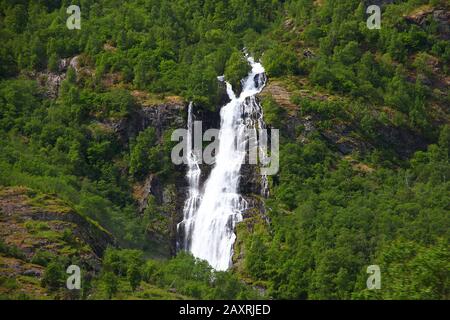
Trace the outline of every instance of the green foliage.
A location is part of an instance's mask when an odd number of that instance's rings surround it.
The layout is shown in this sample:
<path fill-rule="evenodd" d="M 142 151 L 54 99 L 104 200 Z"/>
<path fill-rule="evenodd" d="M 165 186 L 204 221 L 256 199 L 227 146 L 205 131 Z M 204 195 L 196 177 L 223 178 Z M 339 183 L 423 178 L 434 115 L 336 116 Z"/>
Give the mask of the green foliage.
<path fill-rule="evenodd" d="M 191 298 L 202 299 L 253 299 L 259 297 L 254 291 L 243 283 L 233 274 L 229 272 L 219 272 L 213 271 L 206 261 L 200 260 L 185 252 L 181 252 L 175 257 L 167 261 L 146 260 L 145 263 L 142 257 L 142 252 L 135 250 L 118 250 L 110 248 L 106 252 L 103 261 L 102 275 L 99 280 L 99 287 L 110 299 L 116 292 L 119 296 L 120 290 L 119 281 L 125 280 L 129 285 L 131 290 L 137 294 L 147 286 L 151 285 L 184 295 Z"/>
<path fill-rule="evenodd" d="M 242 284 L 236 276 L 229 272 L 215 272 L 214 277 L 213 287 L 210 294 L 207 298 L 212 299 L 222 300 L 247 299 L 256 299 L 260 298 L 256 292 Z"/>
<path fill-rule="evenodd" d="M 130 268 L 132 269 L 142 265 L 143 263 L 143 254 L 141 251 L 137 250 L 126 249 L 122 250 L 116 250 L 108 247 L 104 254 L 103 263 L 105 270 L 110 271 L 120 276 L 126 276 Z"/>
<path fill-rule="evenodd" d="M 267 249 L 266 245 L 257 233 L 251 240 L 248 250 L 246 252 L 245 267 L 249 274 L 256 279 L 265 279 L 265 265 L 267 258 Z"/>
<path fill-rule="evenodd" d="M 282 122 L 285 115 L 285 109 L 281 108 L 276 102 L 273 98 L 269 97 L 264 99 L 262 104 L 264 115 L 264 119 L 266 123 L 274 128 L 279 128 L 282 126 Z"/>
<path fill-rule="evenodd" d="M 23 251 L 19 248 L 13 245 L 9 245 L 3 242 L 4 241 L 0 239 L 0 253 L 1 253 L 7 256 L 12 257 L 19 259 L 25 260 L 27 258 L 26 257 Z"/>
<path fill-rule="evenodd" d="M 245 78 L 250 71 L 250 67 L 244 56 L 241 52 L 235 51 L 231 55 L 225 66 L 225 79 L 235 88 L 240 87 L 240 83 L 241 79 Z"/>
<path fill-rule="evenodd" d="M 450 263 L 450 254 L 448 248 L 449 242 L 441 239 L 433 246 L 427 246 L 421 245 L 414 241 L 406 241 L 401 239 L 393 243 L 383 250 L 383 254 L 380 260 L 386 272 L 383 273 L 383 285 L 382 298 L 386 299 L 405 300 L 409 299 L 413 300 L 432 300 L 447 299 L 449 295 Z"/>
<path fill-rule="evenodd" d="M 293 299 L 366 299 L 373 298 L 396 299 L 446 299 L 448 295 L 448 236 L 447 197 L 449 184 L 446 178 L 449 174 L 448 157 L 448 127 L 443 127 L 439 145 L 431 145 L 427 152 L 418 152 L 405 170 L 378 169 L 374 172 L 362 174 L 354 169 L 344 160 L 337 162 L 329 158 L 331 154 L 318 140 L 301 147 L 290 143 L 281 147 L 281 178 L 274 186 L 272 197 L 269 201 L 272 236 L 268 238 L 258 231 L 246 239 L 245 271 L 255 279 L 270 283 L 270 293 L 274 298 Z M 367 277 L 364 269 L 371 264 L 379 264 L 382 270 L 383 290 L 377 293 L 366 291 L 365 284 Z M 331 164 L 336 170 L 327 170 Z"/>
<path fill-rule="evenodd" d="M 43 266 L 48 266 L 50 262 L 56 260 L 56 257 L 51 252 L 44 250 L 37 250 L 31 260 L 31 263 L 36 264 Z"/>
<path fill-rule="evenodd" d="M 149 172 L 158 172 L 161 168 L 160 159 L 161 161 L 160 153 L 160 149 L 157 143 L 157 139 L 155 129 L 150 127 L 145 130 L 139 133 L 135 143 L 131 146 L 130 161 L 130 174 L 137 178 L 141 178 Z"/>
<path fill-rule="evenodd" d="M 127 278 L 130 283 L 130 287 L 131 286 L 133 290 L 136 290 L 141 280 L 141 272 L 138 265 L 135 263 L 134 263 L 130 265 L 127 271 Z"/>
<path fill-rule="evenodd" d="M 45 270 L 44 275 L 41 281 L 41 285 L 50 289 L 50 290 L 54 290 L 61 289 L 62 287 L 65 283 L 65 273 L 64 266 L 58 261 L 56 260 L 49 262 Z"/>
<path fill-rule="evenodd" d="M 268 75 L 268 76 L 277 77 L 284 75 L 290 75 L 298 73 L 298 59 L 292 47 L 277 46 L 266 51 L 262 58 L 264 66 Z"/>
<path fill-rule="evenodd" d="M 103 97 L 102 105 L 104 106 L 102 112 L 105 117 L 113 117 L 121 119 L 125 117 L 135 108 L 136 104 L 133 97 L 128 90 L 120 89 L 114 89 L 111 91 L 106 93 Z"/>
<path fill-rule="evenodd" d="M 348 0 L 229 1 L 177 0 L 131 0 L 118 6 L 114 0 L 83 1 L 83 32 L 70 31 L 65 27 L 66 13 L 57 1 L 3 1 L 0 7 L 0 185 L 9 186 L 22 185 L 57 196 L 99 228 L 105 228 L 117 238 L 119 245 L 137 250 L 106 250 L 101 275 L 93 280 L 93 292 L 108 298 L 136 295 L 140 297 L 173 297 L 168 290 L 193 298 L 229 299 L 260 298 L 232 272 L 216 272 L 205 262 L 183 253 L 168 261 L 145 260 L 140 249 L 149 248 L 146 230 L 168 231 L 171 221 L 160 213 L 166 209 L 151 204 L 143 216 L 138 216 L 130 185 L 152 173 L 164 181 L 182 179 L 170 161 L 170 136 L 159 137 L 154 127 L 141 132 L 127 144 L 109 126 L 125 120 L 138 108 L 135 93 L 149 92 L 159 96 L 179 95 L 203 108 L 216 110 L 220 95 L 217 76 L 223 74 L 236 88 L 249 69 L 242 53 L 243 47 L 262 61 L 269 76 L 288 80 L 306 76 L 306 90 L 342 96 L 346 99 L 308 99 L 304 94 L 292 96 L 293 103 L 299 106 L 299 116 L 312 115 L 321 120 L 304 145 L 282 133 L 280 175 L 271 179 L 271 197 L 266 203 L 270 220 L 270 232 L 257 229 L 245 236 L 242 267 L 247 280 L 264 285 L 273 298 L 294 299 L 448 299 L 448 251 L 449 127 L 440 125 L 447 122 L 448 99 L 442 89 L 445 78 L 449 75 L 450 45 L 442 36 L 439 26 L 431 15 L 418 25 L 404 18 L 421 5 L 444 6 L 444 1 L 399 1 L 383 6 L 382 29 L 369 31 L 364 24 L 367 17 L 363 2 Z M 399 128 L 424 137 L 430 147 L 393 167 L 385 158 L 384 142 L 379 139 L 380 126 L 392 122 Z M 337 126 L 350 123 L 373 150 L 364 155 L 351 155 L 374 170 L 359 171 L 320 136 Z M 44 251 L 37 251 L 30 261 L 47 267 L 41 284 L 52 290 L 61 288 L 64 277 L 63 262 Z M 42 85 L 48 72 L 59 73 L 60 59 L 76 56 L 80 64 L 76 70 L 69 66 L 56 99 L 51 99 L 34 78 L 39 77 Z M 265 121 L 274 128 L 282 128 L 288 114 L 272 99 L 264 99 Z M 365 290 L 365 266 L 380 263 L 383 274 L 383 292 Z M 0 252 L 6 256 L 26 259 L 20 249 L 0 241 Z M 44 233 L 49 231 L 45 224 L 29 222 L 25 225 L 30 233 Z M 381 120 L 380 108 L 392 109 L 392 118 Z M 74 236 L 63 230 L 62 239 L 71 242 Z M 1 278 L 2 285 L 14 287 L 17 283 Z M 304 133 L 300 126 L 296 133 Z"/>
<path fill-rule="evenodd" d="M 238 299 L 256 297 L 257 295 L 250 289 L 238 280 L 235 275 L 227 272 L 217 272 L 213 271 L 206 261 L 199 260 L 186 253 L 181 252 L 175 258 L 166 263 L 160 270 L 159 277 L 159 285 L 168 286 L 175 288 L 180 292 L 188 296 L 200 299 Z"/>
<path fill-rule="evenodd" d="M 99 287 L 105 292 L 108 299 L 112 299 L 115 294 L 117 293 L 118 289 L 118 278 L 114 273 L 110 272 L 105 272 L 101 275 Z"/>
<path fill-rule="evenodd" d="M 26 80 L 9 80 L 0 83 L 0 126 L 1 130 L 8 131 L 12 129 L 23 131 L 27 123 L 32 121 L 33 112 L 38 110 L 37 106 L 39 106 L 38 97 L 39 91 L 35 82 Z"/>
<path fill-rule="evenodd" d="M 53 72 L 57 72 L 58 70 L 58 57 L 53 53 L 49 58 L 47 66 L 48 69 Z"/>

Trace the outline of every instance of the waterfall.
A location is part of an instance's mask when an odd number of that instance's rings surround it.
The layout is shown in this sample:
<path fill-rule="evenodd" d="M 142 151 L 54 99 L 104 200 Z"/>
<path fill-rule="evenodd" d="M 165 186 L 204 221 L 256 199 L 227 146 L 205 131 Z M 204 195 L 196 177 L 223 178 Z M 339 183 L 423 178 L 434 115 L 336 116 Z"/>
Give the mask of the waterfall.
<path fill-rule="evenodd" d="M 187 148 L 187 172 L 186 177 L 188 181 L 189 189 L 187 198 L 184 205 L 183 214 L 184 219 L 178 226 L 178 230 L 182 225 L 184 234 L 183 248 L 189 251 L 190 241 L 190 236 L 192 232 L 194 214 L 198 206 L 200 199 L 201 199 L 199 187 L 199 182 L 201 171 L 199 166 L 198 155 L 194 152 L 193 147 L 193 103 L 191 102 L 188 107 L 187 134 L 187 140 L 186 144 Z"/>
<path fill-rule="evenodd" d="M 256 96 L 264 87 L 266 80 L 263 66 L 250 57 L 247 58 L 252 70 L 242 82 L 243 91 L 237 98 L 230 83 L 226 83 L 228 95 L 231 101 L 220 110 L 221 123 L 219 137 L 219 145 L 214 166 L 200 193 L 199 188 L 200 169 L 192 147 L 192 105 L 189 106 L 188 125 L 188 170 L 187 177 L 189 184 L 189 193 L 185 204 L 183 225 L 185 237 L 184 249 L 189 251 L 196 257 L 207 260 L 215 270 L 227 270 L 232 263 L 233 247 L 236 237 L 234 232 L 235 224 L 243 220 L 242 213 L 247 207 L 247 202 L 238 193 L 241 167 L 246 158 L 246 149 L 249 144 L 248 130 L 255 130 L 265 128 L 261 107 L 257 101 Z M 267 179 L 262 176 L 262 185 L 263 195 L 267 194 Z"/>

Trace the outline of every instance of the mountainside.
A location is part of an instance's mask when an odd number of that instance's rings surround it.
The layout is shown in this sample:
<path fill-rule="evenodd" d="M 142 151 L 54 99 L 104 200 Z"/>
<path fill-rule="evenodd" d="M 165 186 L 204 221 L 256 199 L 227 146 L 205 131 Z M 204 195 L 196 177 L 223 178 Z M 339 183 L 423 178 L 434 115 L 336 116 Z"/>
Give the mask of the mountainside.
<path fill-rule="evenodd" d="M 21 187 L 2 188 L 0 192 L 0 232 L 1 238 L 0 273 L 2 284 L 1 297 L 8 296 L 18 298 L 25 296 L 32 298 L 54 298 L 55 296 L 41 287 L 40 282 L 45 273 L 45 267 L 52 266 L 58 258 L 61 265 L 77 264 L 90 273 L 89 277 L 100 270 L 103 253 L 108 246 L 115 246 L 115 240 L 111 234 L 89 218 L 80 215 L 58 199 L 37 193 L 29 189 Z M 48 277 L 46 286 L 50 287 L 61 284 Z"/>
<path fill-rule="evenodd" d="M 367 1 L 345 0 L 166 0 L 87 0 L 70 2 L 81 7 L 81 30 L 67 28 L 67 1 L 20 1 L 0 0 L 0 227 L 0 299 L 449 299 L 449 249 L 450 49 L 450 5 L 444 0 Z M 184 233 L 179 227 L 188 193 L 187 166 L 174 164 L 170 155 L 177 142 L 170 138 L 175 129 L 187 129 L 189 102 L 193 102 L 192 120 L 202 122 L 202 131 L 221 127 L 221 107 L 231 101 L 224 83 L 217 78 L 222 75 L 239 97 L 250 68 L 245 55 L 253 56 L 265 69 L 268 82 L 256 98 L 262 107 L 266 126 L 280 131 L 279 172 L 268 177 L 267 191 L 262 186 L 259 166 L 243 164 L 237 191 L 249 206 L 242 212 L 243 220 L 236 225 L 231 268 L 221 273 L 183 250 Z M 81 290 L 66 289 L 67 266 L 78 265 L 82 272 Z M 383 282 L 380 290 L 367 289 L 367 266 L 379 265 Z M 373 4 L 381 6 L 381 29 L 368 29 L 366 8 Z M 201 163 L 200 186 L 205 185 L 213 166 Z"/>

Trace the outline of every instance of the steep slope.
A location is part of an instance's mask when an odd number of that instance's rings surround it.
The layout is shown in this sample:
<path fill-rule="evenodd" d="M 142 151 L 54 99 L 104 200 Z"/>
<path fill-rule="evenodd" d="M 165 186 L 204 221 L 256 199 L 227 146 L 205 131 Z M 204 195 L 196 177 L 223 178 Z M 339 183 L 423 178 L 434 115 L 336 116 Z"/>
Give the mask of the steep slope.
<path fill-rule="evenodd" d="M 449 79 L 450 53 L 448 0 L 365 1 L 345 0 L 288 0 L 284 1 L 222 0 L 131 0 L 118 6 L 115 0 L 86 1 L 82 3 L 82 30 L 67 30 L 65 23 L 67 16 L 60 2 L 4 1 L 0 3 L 0 174 L 2 207 L 1 220 L 2 297 L 73 298 L 229 298 L 259 298 L 242 280 L 264 292 L 264 296 L 281 299 L 448 299 L 449 189 Z M 178 222 L 182 221 L 182 209 L 186 194 L 185 167 L 173 165 L 170 159 L 172 129 L 185 128 L 188 101 L 195 102 L 194 119 L 203 121 L 203 130 L 220 127 L 219 107 L 229 101 L 216 76 L 224 74 L 237 87 L 248 66 L 242 64 L 242 48 L 261 60 L 268 74 L 268 84 L 260 95 L 267 125 L 280 130 L 280 173 L 269 178 L 270 198 L 261 197 L 261 180 L 256 166 L 242 166 L 239 190 L 250 206 L 237 226 L 232 272 L 216 273 L 205 263 L 176 250 Z M 88 279 L 81 293 L 62 293 L 65 266 L 71 262 L 87 265 Z M 383 291 L 366 290 L 367 265 L 380 264 L 383 278 Z M 366 6 L 379 3 L 382 10 L 382 28 L 368 30 Z M 211 167 L 202 166 L 201 184 L 209 175 Z M 117 246 L 100 258 L 107 243 Z"/>
<path fill-rule="evenodd" d="M 64 270 L 71 264 L 77 264 L 81 269 L 85 280 L 100 270 L 102 255 L 107 246 L 115 246 L 115 241 L 112 235 L 92 220 L 77 213 L 63 202 L 54 197 L 37 193 L 30 189 L 20 187 L 0 188 L 0 231 L 1 251 L 0 256 L 1 296 L 11 298 L 53 298 L 65 291 L 57 290 L 53 292 L 40 284 L 45 274 L 45 270 L 49 263 L 58 261 Z M 71 294 L 67 290 L 64 294 Z"/>

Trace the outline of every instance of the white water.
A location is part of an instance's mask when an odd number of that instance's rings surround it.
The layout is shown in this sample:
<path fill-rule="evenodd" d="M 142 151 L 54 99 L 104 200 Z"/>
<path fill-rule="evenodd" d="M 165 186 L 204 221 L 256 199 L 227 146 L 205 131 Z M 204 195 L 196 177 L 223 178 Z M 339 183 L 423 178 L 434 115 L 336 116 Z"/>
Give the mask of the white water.
<path fill-rule="evenodd" d="M 183 222 L 185 238 L 184 249 L 188 250 L 196 257 L 207 260 L 215 270 L 227 270 L 232 263 L 233 247 L 236 237 L 234 230 L 236 224 L 242 220 L 242 212 L 246 209 L 247 203 L 238 193 L 241 166 L 245 162 L 248 143 L 248 137 L 245 131 L 249 129 L 254 130 L 264 127 L 262 111 L 255 97 L 263 88 L 266 80 L 263 66 L 249 57 L 248 61 L 252 68 L 248 76 L 242 81 L 243 89 L 239 97 L 236 97 L 230 84 L 226 82 L 228 95 L 231 101 L 220 110 L 221 124 L 219 136 L 219 146 L 216 156 L 216 162 L 204 186 L 202 194 L 200 194 L 199 185 L 200 169 L 192 148 L 192 105 L 189 106 L 188 132 L 190 137 L 188 141 L 188 170 L 187 177 L 189 184 L 189 192 L 184 209 L 184 218 Z M 266 193 L 266 180 L 263 176 L 263 193 Z"/>
<path fill-rule="evenodd" d="M 198 207 L 201 197 L 199 187 L 199 181 L 201 173 L 197 157 L 193 149 L 193 116 L 192 112 L 193 106 L 192 101 L 189 105 L 188 110 L 187 135 L 188 133 L 187 142 L 187 162 L 188 168 L 186 177 L 188 181 L 189 187 L 188 196 L 185 203 L 183 213 L 184 219 L 182 223 L 184 230 L 184 249 L 188 250 L 190 245 L 190 233 L 191 235 L 194 221 L 194 214 Z"/>

